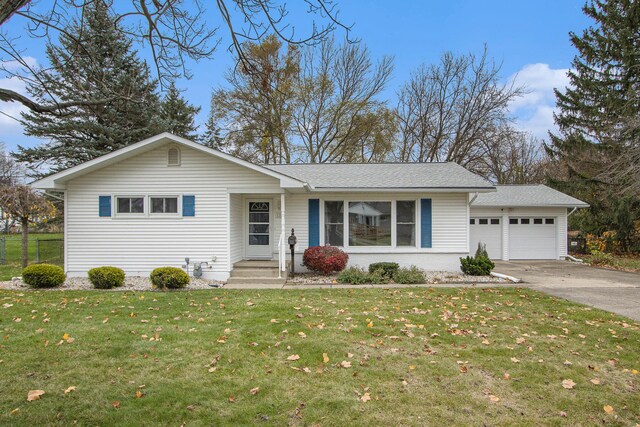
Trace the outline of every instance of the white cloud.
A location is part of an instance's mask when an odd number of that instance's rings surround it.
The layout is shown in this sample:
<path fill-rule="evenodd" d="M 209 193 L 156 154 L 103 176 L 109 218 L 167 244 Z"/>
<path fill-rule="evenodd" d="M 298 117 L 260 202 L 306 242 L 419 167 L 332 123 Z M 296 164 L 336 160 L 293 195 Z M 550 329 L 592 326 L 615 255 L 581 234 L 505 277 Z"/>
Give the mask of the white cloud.
<path fill-rule="evenodd" d="M 568 69 L 552 69 L 547 63 L 527 64 L 519 71 L 509 78 L 509 82 L 519 86 L 524 86 L 527 93 L 510 104 L 510 111 L 516 119 L 516 125 L 523 130 L 530 132 L 537 137 L 547 139 L 549 130 L 555 131 L 556 127 L 553 118 L 553 114 L 555 110 L 555 98 L 554 89 L 564 90 L 569 84 L 569 80 L 567 76 Z"/>

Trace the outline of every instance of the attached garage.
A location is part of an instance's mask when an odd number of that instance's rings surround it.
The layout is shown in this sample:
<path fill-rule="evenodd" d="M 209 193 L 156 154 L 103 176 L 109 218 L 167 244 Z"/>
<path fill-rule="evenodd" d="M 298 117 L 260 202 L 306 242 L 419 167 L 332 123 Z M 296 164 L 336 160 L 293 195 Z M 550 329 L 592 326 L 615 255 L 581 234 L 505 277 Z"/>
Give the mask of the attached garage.
<path fill-rule="evenodd" d="M 558 259 L 558 243 L 557 245 L 558 234 L 556 226 L 556 218 L 550 217 L 543 218 L 539 217 L 509 217 L 509 258 L 514 260 L 523 259 Z"/>
<path fill-rule="evenodd" d="M 470 207 L 469 234 L 469 252 L 474 255 L 479 241 L 485 244 L 491 259 L 518 260 L 564 259 L 567 254 L 567 218 L 575 209 L 589 207 L 586 203 L 543 185 L 523 185 L 505 186 L 497 185 L 495 193 L 485 193 L 472 196 Z"/>
<path fill-rule="evenodd" d="M 502 221 L 501 217 L 495 217 L 491 218 L 487 217 L 472 217 L 470 220 L 470 252 L 474 253 L 480 243 L 485 245 L 490 258 L 493 259 L 501 259 L 502 255 Z"/>

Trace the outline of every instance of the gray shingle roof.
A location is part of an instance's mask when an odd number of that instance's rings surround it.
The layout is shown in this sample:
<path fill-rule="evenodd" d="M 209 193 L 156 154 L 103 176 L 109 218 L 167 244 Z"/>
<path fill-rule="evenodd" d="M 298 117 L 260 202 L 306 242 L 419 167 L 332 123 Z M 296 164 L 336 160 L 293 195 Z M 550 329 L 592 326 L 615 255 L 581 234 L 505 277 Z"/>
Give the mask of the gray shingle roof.
<path fill-rule="evenodd" d="M 281 165 L 264 165 L 269 169 L 307 183 L 315 189 L 374 189 L 378 188 L 391 189 L 405 189 L 410 188 L 431 189 L 466 189 L 491 190 L 495 187 L 490 182 L 455 163 L 402 163 L 336 164 L 303 164 Z"/>
<path fill-rule="evenodd" d="M 487 206 L 488 207 L 521 207 L 544 206 L 571 207 L 588 207 L 589 205 L 577 199 L 541 184 L 539 185 L 496 185 L 496 192 L 479 194 L 477 198 L 473 201 L 472 206 L 477 207 Z"/>

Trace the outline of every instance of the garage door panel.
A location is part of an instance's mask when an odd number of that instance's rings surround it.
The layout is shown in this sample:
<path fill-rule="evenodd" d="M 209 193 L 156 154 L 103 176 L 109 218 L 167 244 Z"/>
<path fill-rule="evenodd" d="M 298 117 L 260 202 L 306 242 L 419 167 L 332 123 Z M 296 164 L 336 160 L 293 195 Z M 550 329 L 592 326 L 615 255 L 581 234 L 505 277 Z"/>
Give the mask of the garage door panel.
<path fill-rule="evenodd" d="M 484 244 L 491 259 L 500 259 L 502 255 L 502 233 L 501 218 L 492 218 L 484 217 L 482 218 L 471 218 L 470 231 L 470 251 L 473 256 L 480 242 Z"/>
<path fill-rule="evenodd" d="M 510 218 L 509 231 L 509 251 L 510 259 L 558 259 L 556 221 L 552 218 Z"/>

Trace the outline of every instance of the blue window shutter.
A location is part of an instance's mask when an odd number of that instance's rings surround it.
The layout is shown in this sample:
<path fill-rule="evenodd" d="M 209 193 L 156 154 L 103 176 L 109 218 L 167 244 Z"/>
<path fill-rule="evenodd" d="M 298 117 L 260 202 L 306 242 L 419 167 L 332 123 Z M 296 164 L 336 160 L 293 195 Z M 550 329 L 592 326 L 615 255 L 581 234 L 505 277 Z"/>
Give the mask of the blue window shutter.
<path fill-rule="evenodd" d="M 182 198 L 182 212 L 183 216 L 186 216 L 191 217 L 195 216 L 195 196 L 193 195 L 183 195 Z"/>
<path fill-rule="evenodd" d="M 420 199 L 421 213 L 421 248 L 432 248 L 432 199 Z"/>
<path fill-rule="evenodd" d="M 111 196 L 99 196 L 99 216 L 102 217 L 111 217 Z"/>
<path fill-rule="evenodd" d="M 320 206 L 319 199 L 308 199 L 308 215 L 309 237 L 309 247 L 319 246 L 320 242 Z"/>

